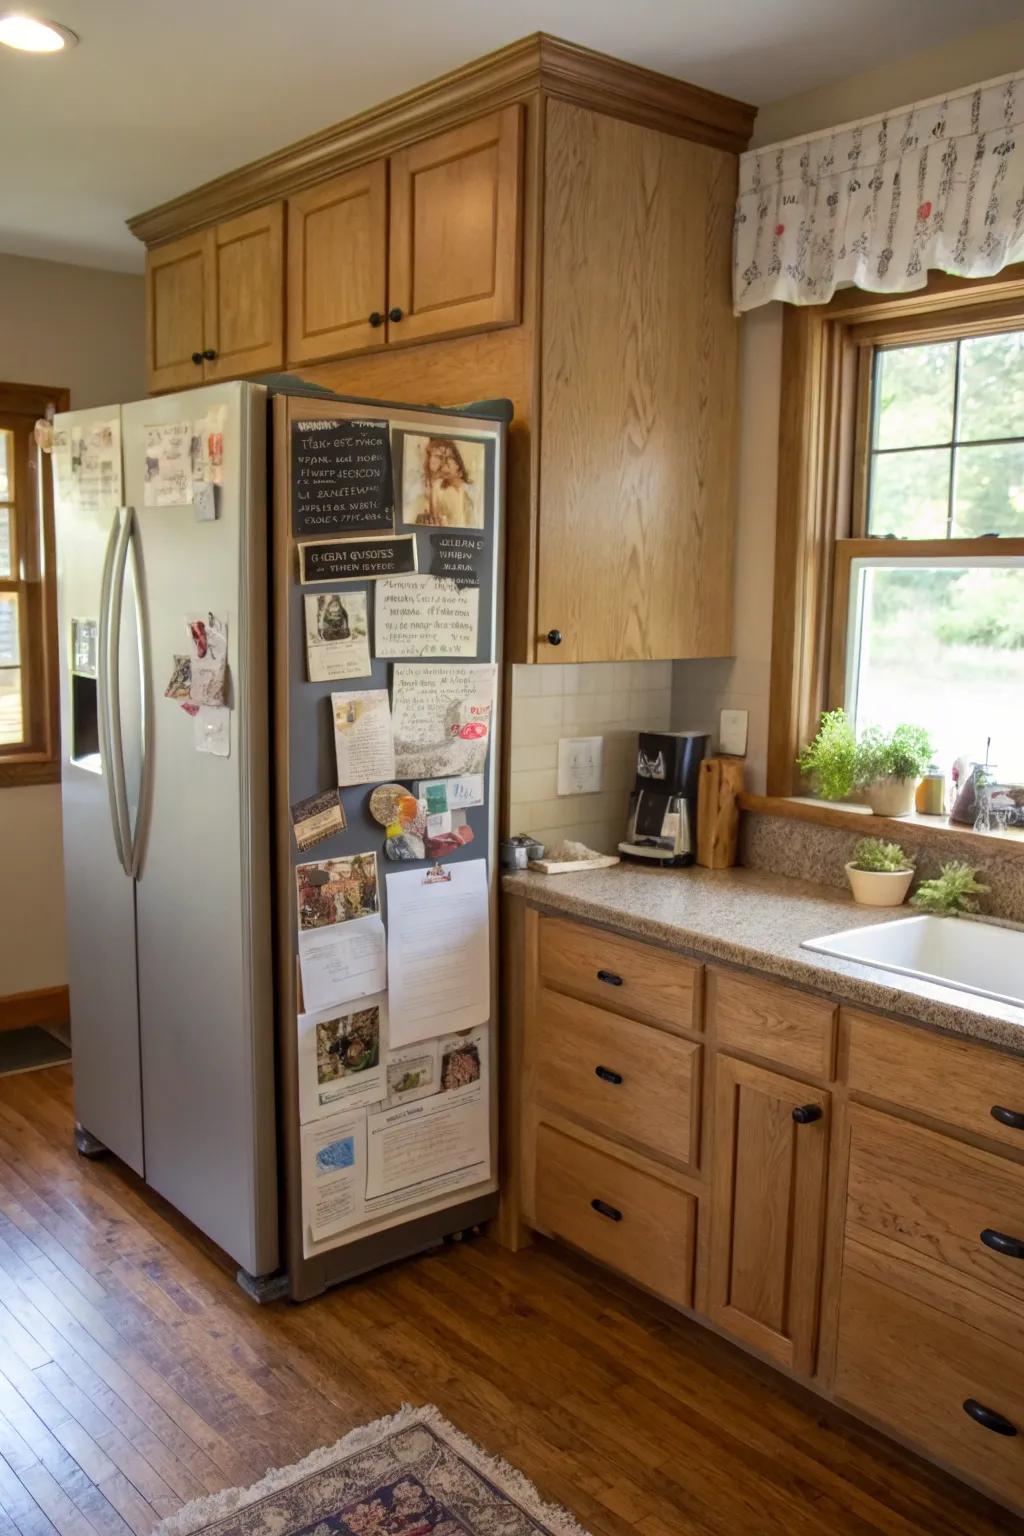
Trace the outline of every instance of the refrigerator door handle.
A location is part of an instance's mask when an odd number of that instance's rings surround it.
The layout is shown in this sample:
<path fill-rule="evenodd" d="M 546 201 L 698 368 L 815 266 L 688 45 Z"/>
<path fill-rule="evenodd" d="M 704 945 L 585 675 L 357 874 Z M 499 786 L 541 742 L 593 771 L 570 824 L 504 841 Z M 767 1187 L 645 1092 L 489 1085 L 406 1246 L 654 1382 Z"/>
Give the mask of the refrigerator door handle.
<path fill-rule="evenodd" d="M 134 832 L 131 837 L 128 861 L 128 871 L 134 879 L 139 877 L 142 862 L 151 785 L 149 745 L 152 737 L 153 715 L 153 697 L 148 638 L 149 634 L 148 611 L 138 521 L 130 508 L 130 532 L 134 579 L 142 692 L 140 728 L 140 772 L 139 795 Z"/>
<path fill-rule="evenodd" d="M 121 821 L 118 806 L 117 783 L 110 728 L 109 662 L 110 648 L 110 609 L 113 586 L 114 562 L 120 528 L 121 516 L 120 509 L 114 516 L 108 539 L 101 580 L 99 619 L 97 686 L 98 702 L 98 727 L 102 768 L 106 783 L 114 845 L 119 863 L 125 868 L 125 857 Z"/>
<path fill-rule="evenodd" d="M 106 699 L 106 727 L 108 736 L 110 769 L 109 780 L 116 831 L 115 840 L 121 865 L 126 875 L 132 877 L 131 850 L 132 839 L 128 809 L 120 707 L 120 634 L 125 575 L 135 513 L 131 507 L 121 507 L 118 516 L 119 525 L 113 551 L 106 607 L 106 646 L 102 653 L 102 663 L 107 676 Z"/>

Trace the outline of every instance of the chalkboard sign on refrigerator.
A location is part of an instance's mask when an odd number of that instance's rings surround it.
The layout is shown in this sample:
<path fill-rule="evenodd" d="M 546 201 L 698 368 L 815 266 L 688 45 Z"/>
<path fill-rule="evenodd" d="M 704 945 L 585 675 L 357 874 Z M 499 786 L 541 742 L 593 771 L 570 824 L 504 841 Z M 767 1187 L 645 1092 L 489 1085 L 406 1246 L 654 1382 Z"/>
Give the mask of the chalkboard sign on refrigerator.
<path fill-rule="evenodd" d="M 310 418 L 293 421 L 291 462 L 293 531 L 295 538 L 392 532 L 394 524 L 394 499 L 389 427 L 387 421 Z"/>

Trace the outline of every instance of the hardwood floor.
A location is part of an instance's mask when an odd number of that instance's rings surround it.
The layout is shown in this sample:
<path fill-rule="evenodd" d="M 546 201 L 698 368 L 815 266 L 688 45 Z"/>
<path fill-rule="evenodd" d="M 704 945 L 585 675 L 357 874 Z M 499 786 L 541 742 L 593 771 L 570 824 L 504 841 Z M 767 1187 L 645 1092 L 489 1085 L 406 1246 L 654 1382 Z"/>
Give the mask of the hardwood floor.
<path fill-rule="evenodd" d="M 1021 1523 L 707 1333 L 545 1244 L 513 1256 L 484 1239 L 458 1244 L 352 1284 L 305 1306 L 256 1307 L 173 1213 L 115 1162 L 85 1163 L 71 1150 L 71 1070 L 65 1067 L 0 1080 L 0 1536 L 142 1536 L 186 1499 L 258 1478 L 405 1402 L 434 1402 L 465 1432 L 524 1471 L 548 1497 L 569 1507 L 594 1536 L 687 1536 L 747 1533 L 911 1536 L 1021 1530 Z"/>

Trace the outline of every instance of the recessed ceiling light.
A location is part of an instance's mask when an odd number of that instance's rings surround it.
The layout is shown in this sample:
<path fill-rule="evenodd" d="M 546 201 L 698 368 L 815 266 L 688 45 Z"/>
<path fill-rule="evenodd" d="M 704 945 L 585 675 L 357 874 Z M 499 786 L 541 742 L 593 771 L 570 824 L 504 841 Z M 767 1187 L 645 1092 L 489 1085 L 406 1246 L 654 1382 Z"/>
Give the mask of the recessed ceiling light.
<path fill-rule="evenodd" d="M 41 20 L 31 16 L 17 13 L 0 14 L 0 43 L 13 49 L 34 53 L 53 53 L 74 45 L 78 42 L 77 34 L 56 22 Z"/>

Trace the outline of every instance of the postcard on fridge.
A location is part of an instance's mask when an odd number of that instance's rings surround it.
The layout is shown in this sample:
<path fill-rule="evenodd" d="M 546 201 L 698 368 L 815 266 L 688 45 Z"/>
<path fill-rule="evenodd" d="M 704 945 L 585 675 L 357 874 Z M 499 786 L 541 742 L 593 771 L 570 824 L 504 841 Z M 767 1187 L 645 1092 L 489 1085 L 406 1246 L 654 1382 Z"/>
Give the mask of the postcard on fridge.
<path fill-rule="evenodd" d="M 390 704 L 387 689 L 370 689 L 331 694 L 334 729 L 338 785 L 342 787 L 391 780 L 396 777 L 395 755 Z"/>
<path fill-rule="evenodd" d="M 390 1043 L 394 1047 L 486 1023 L 490 1013 L 490 950 L 488 894 L 485 859 L 475 859 L 447 864 L 440 877 L 433 871 L 420 868 L 386 875 L 389 921 L 388 968 Z"/>
<path fill-rule="evenodd" d="M 402 780 L 482 774 L 486 765 L 495 696 L 497 667 L 492 663 L 473 664 L 443 663 L 416 665 L 397 663 L 393 670 L 395 776 Z"/>
<path fill-rule="evenodd" d="M 379 913 L 376 854 L 370 853 L 303 864 L 296 868 L 299 932 L 298 943 L 304 1002 L 308 1013 L 384 990 L 386 973 L 384 928 Z"/>
<path fill-rule="evenodd" d="M 424 435 L 405 432 L 402 438 L 402 523 L 424 526 L 483 529 L 485 522 L 485 482 L 486 446 L 483 440 Z"/>
<path fill-rule="evenodd" d="M 300 852 L 304 852 L 346 828 L 347 823 L 337 787 L 295 802 L 290 808 L 296 845 Z"/>
<path fill-rule="evenodd" d="M 367 600 L 365 592 L 346 593 L 307 593 L 304 598 L 308 679 L 312 682 L 345 680 L 370 676 L 371 668 L 368 634 Z"/>
<path fill-rule="evenodd" d="M 344 1108 L 353 1109 L 381 1102 L 387 1095 L 383 1063 L 387 1034 L 387 994 L 380 994 L 298 1017 L 300 1117 L 304 1124 Z"/>
<path fill-rule="evenodd" d="M 182 506 L 192 504 L 192 427 L 190 422 L 185 421 L 145 427 L 144 505 L 149 506 Z"/>
<path fill-rule="evenodd" d="M 185 622 L 191 646 L 189 698 L 193 704 L 219 709 L 228 705 L 227 688 L 228 629 L 226 620 L 208 612 L 187 615 Z"/>
<path fill-rule="evenodd" d="M 310 1238 L 317 1243 L 348 1227 L 359 1224 L 364 1218 L 366 1175 L 366 1116 L 363 1110 L 341 1112 L 303 1129 L 301 1135 L 301 1155 L 304 1219 Z"/>
<path fill-rule="evenodd" d="M 375 603 L 375 655 L 389 658 L 436 657 L 473 657 L 477 654 L 479 593 L 475 588 L 459 587 L 454 580 L 428 575 L 411 575 L 398 578 L 387 578 L 377 581 Z"/>

